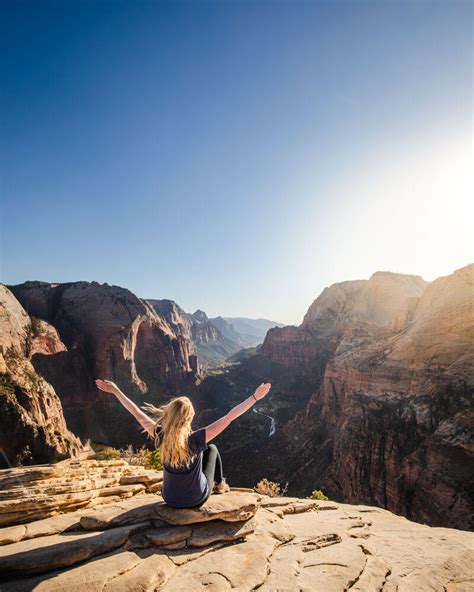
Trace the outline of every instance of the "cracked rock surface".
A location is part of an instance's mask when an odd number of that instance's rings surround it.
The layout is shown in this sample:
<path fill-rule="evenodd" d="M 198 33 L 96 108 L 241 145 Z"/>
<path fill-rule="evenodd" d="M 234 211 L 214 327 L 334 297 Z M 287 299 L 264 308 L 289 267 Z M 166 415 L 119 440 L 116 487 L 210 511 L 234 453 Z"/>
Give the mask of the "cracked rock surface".
<path fill-rule="evenodd" d="M 7 592 L 87 592 L 176 592 L 205 590 L 209 592 L 258 590 L 262 592 L 287 591 L 343 592 L 347 590 L 365 592 L 377 591 L 392 592 L 436 591 L 465 592 L 473 588 L 474 534 L 465 531 L 430 527 L 414 523 L 379 508 L 282 497 L 271 498 L 246 491 L 233 490 L 222 495 L 212 495 L 201 508 L 178 510 L 166 506 L 159 494 L 142 494 L 104 506 L 85 508 L 39 520 L 0 528 L 0 592 Z"/>

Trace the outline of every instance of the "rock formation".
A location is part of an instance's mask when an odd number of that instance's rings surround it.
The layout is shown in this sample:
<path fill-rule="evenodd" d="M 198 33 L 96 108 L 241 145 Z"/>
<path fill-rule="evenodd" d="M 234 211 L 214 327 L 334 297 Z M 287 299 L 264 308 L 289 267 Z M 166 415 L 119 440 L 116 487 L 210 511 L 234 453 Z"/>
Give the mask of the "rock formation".
<path fill-rule="evenodd" d="M 223 334 L 215 320 L 210 320 L 204 311 L 198 310 L 192 314 L 188 314 L 173 301 L 169 300 L 159 300 L 149 299 L 148 301 L 158 314 L 164 318 L 173 328 L 176 332 L 185 336 L 191 344 L 200 364 L 203 368 L 214 367 L 242 348 L 238 334 L 234 332 L 233 339 Z"/>
<path fill-rule="evenodd" d="M 35 355 L 50 356 L 62 351 L 64 347 L 55 329 L 47 323 L 30 317 L 8 289 L 0 283 L 0 466 L 16 466 L 19 462 L 28 463 L 33 459 L 37 462 L 46 462 L 67 457 L 82 450 L 82 445 L 79 439 L 67 429 L 60 400 L 52 386 L 36 372 L 31 360 Z"/>
<path fill-rule="evenodd" d="M 428 284 L 418 277 L 378 271 L 368 280 L 345 282 L 326 288 L 309 309 L 301 326 L 270 329 L 260 352 L 227 374 L 206 379 L 201 386 L 214 412 L 206 415 L 206 420 L 211 420 L 229 404 L 241 399 L 263 380 L 273 382 L 272 394 L 258 407 L 277 420 L 277 433 L 270 438 L 262 426 L 263 418 L 254 414 L 239 421 L 239 425 L 223 434 L 222 448 L 233 479 L 244 485 L 254 484 L 263 475 L 282 483 L 288 482 L 291 494 L 305 495 L 320 487 L 333 498 L 350 502 L 376 504 L 413 519 L 433 525 L 472 529 L 474 472 L 473 416 L 474 366 L 474 264 Z M 247 451 L 251 451 L 244 464 L 240 460 Z"/>
<path fill-rule="evenodd" d="M 5 592 L 61 592 L 68 590 L 95 592 L 129 592 L 133 590 L 175 592 L 206 590 L 215 591 L 284 591 L 317 590 L 340 592 L 349 589 L 362 592 L 381 590 L 392 592 L 464 591 L 472 585 L 473 535 L 465 532 L 416 524 L 378 508 L 283 497 L 270 497 L 243 490 L 233 490 L 222 495 L 213 495 L 198 509 L 176 509 L 168 507 L 158 494 L 140 492 L 129 499 L 108 503 L 114 496 L 105 496 L 103 505 L 69 511 L 65 506 L 59 507 L 56 516 L 0 527 L 0 591 Z M 24 485 L 35 480 L 34 471 L 48 467 L 29 468 L 32 479 L 22 476 Z M 65 473 L 56 485 L 72 486 Z M 116 473 L 117 465 L 110 462 L 111 473 Z M 89 463 L 89 469 L 95 471 L 99 468 Z M 107 474 L 105 463 L 99 467 Z"/>
<path fill-rule="evenodd" d="M 100 377 L 115 381 L 125 393 L 139 405 L 145 402 L 159 404 L 182 391 L 192 394 L 195 388 L 197 368 L 192 359 L 192 345 L 186 335 L 176 330 L 145 301 L 141 300 L 128 290 L 106 284 L 83 282 L 52 284 L 41 282 L 28 282 L 9 288 L 29 314 L 46 322 L 54 327 L 62 343 L 62 347 L 47 354 L 40 352 L 33 353 L 31 360 L 37 372 L 53 385 L 61 400 L 68 426 L 80 437 L 117 446 L 124 446 L 123 434 L 127 434 L 126 443 L 143 444 L 142 429 L 114 398 L 97 390 L 93 379 Z"/>
<path fill-rule="evenodd" d="M 0 471 L 0 526 L 28 523 L 35 519 L 35 529 L 41 524 L 48 524 L 44 519 L 81 508 L 88 508 L 119 501 L 141 493 L 153 493 L 161 491 L 162 472 L 131 465 L 122 459 L 110 460 L 96 460 L 92 458 L 66 459 L 53 464 L 13 468 Z M 30 537 L 25 529 L 15 527 L 11 532 L 12 540 L 21 540 Z"/>
<path fill-rule="evenodd" d="M 302 329 L 319 333 L 336 327 L 339 332 L 337 348 L 326 366 L 321 386 L 313 395 L 304 412 L 284 429 L 299 460 L 295 458 L 294 478 L 300 482 L 303 475 L 324 488 L 329 494 L 348 501 L 373 503 L 425 523 L 472 529 L 472 498 L 469 491 L 474 484 L 473 408 L 474 374 L 474 313 L 473 308 L 474 266 L 470 266 L 430 283 L 423 291 L 420 279 L 402 276 L 397 291 L 395 274 L 375 274 L 363 289 L 363 297 L 357 296 L 347 309 L 347 300 L 334 316 L 335 305 L 329 300 L 313 304 L 303 322 Z"/>

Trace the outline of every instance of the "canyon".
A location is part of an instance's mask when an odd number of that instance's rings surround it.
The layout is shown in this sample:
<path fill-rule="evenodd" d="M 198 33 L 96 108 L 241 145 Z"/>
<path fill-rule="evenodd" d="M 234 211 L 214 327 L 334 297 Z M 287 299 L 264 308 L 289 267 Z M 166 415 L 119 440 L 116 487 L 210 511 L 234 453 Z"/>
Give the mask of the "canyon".
<path fill-rule="evenodd" d="M 308 495 L 313 489 L 322 489 L 333 500 L 378 505 L 417 521 L 433 525 L 473 529 L 474 455 L 474 420 L 473 403 L 474 381 L 474 266 L 470 265 L 428 284 L 417 276 L 377 272 L 368 280 L 345 282 L 326 288 L 311 306 L 300 326 L 270 329 L 259 353 L 222 375 L 207 377 L 200 386 L 215 411 L 205 414 L 206 422 L 221 414 L 229 397 L 234 402 L 251 393 L 254 384 L 270 381 L 273 385 L 270 395 L 257 408 L 276 419 L 276 434 L 268 438 L 268 422 L 256 415 L 242 417 L 223 434 L 221 440 L 230 478 L 243 485 L 254 483 L 265 466 L 265 477 L 287 485 L 290 495 Z"/>
<path fill-rule="evenodd" d="M 171 300 L 142 300 L 124 288 L 89 282 L 62 284 L 31 282 L 1 288 L 2 355 L 0 403 L 2 410 L 17 409 L 2 414 L 1 446 L 11 465 L 44 462 L 78 452 L 87 438 L 117 447 L 142 445 L 146 440 L 140 427 L 114 399 L 96 390 L 93 381 L 98 375 L 116 381 L 135 403 L 161 403 L 178 394 L 188 394 L 197 408 L 196 426 L 212 421 L 247 396 L 263 381 L 273 383 L 269 397 L 255 405 L 256 412 L 243 415 L 218 438 L 230 484 L 251 487 L 264 476 L 287 487 L 289 495 L 305 496 L 319 488 L 337 502 L 373 504 L 428 525 L 472 529 L 474 477 L 473 413 L 474 371 L 474 264 L 427 284 L 420 276 L 376 271 L 369 279 L 337 283 L 325 289 L 309 308 L 300 326 L 270 328 L 261 347 L 215 372 L 204 371 L 196 344 L 226 336 L 201 310 L 190 316 Z M 17 366 L 12 361 L 15 356 L 42 387 L 16 386 Z M 15 423 L 21 415 L 33 426 L 14 435 Z M 39 409 L 48 398 L 53 412 L 41 415 L 30 409 Z M 20 459 L 25 446 L 35 449 L 30 459 Z"/>

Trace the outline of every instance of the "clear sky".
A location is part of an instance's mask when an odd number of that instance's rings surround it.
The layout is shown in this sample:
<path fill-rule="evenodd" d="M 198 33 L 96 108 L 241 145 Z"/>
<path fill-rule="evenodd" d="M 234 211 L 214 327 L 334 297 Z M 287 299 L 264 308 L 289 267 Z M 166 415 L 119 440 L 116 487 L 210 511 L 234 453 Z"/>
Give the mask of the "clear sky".
<path fill-rule="evenodd" d="M 348 279 L 367 278 L 377 269 L 419 274 L 430 281 L 474 260 L 468 210 L 473 192 L 472 162 L 472 3 L 459 1 L 203 2 L 78 1 L 36 2 L 2 2 L 1 141 L 1 281 L 12 284 L 34 279 L 57 282 L 92 280 L 125 286 L 141 297 L 174 299 L 189 312 L 201 307 L 211 315 L 265 317 L 288 323 L 299 324 L 307 308 L 326 285 Z"/>

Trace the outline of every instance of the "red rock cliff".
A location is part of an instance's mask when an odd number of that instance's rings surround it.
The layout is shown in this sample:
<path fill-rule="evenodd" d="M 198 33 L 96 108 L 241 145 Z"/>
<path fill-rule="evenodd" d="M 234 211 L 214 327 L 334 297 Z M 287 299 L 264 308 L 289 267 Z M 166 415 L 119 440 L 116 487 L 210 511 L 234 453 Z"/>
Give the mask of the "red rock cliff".
<path fill-rule="evenodd" d="M 45 463 L 64 458 L 82 450 L 82 445 L 79 439 L 69 431 L 64 418 L 61 403 L 53 387 L 37 373 L 30 360 L 33 355 L 51 355 L 62 350 L 63 346 L 54 328 L 36 319 L 31 319 L 13 295 L 5 286 L 0 284 L 0 437 L 1 465 L 14 466 L 18 464 Z"/>
<path fill-rule="evenodd" d="M 427 285 L 420 277 L 378 272 L 367 281 L 345 282 L 326 289 L 310 308 L 301 326 L 270 330 L 262 349 L 264 355 L 282 365 L 300 368 L 305 375 L 313 374 L 314 392 L 304 411 L 286 425 L 284 432 L 290 459 L 284 464 L 292 468 L 279 471 L 281 478 L 289 478 L 295 492 L 321 487 L 333 497 L 351 502 L 375 503 L 416 520 L 438 525 L 472 529 L 472 499 L 474 447 L 472 439 L 474 416 L 472 411 L 474 346 L 473 281 L 474 266 L 470 265 Z"/>
<path fill-rule="evenodd" d="M 31 359 L 37 371 L 53 384 L 61 399 L 68 424 L 74 432 L 83 437 L 117 446 L 127 443 L 144 443 L 141 428 L 114 398 L 97 390 L 94 383 L 96 376 L 115 381 L 125 393 L 139 405 L 146 401 L 157 404 L 181 392 L 192 393 L 195 387 L 195 373 L 190 364 L 192 345 L 187 337 L 176 330 L 147 303 L 124 288 L 91 282 L 78 282 L 66 284 L 50 284 L 39 282 L 28 282 L 10 288 L 28 313 L 46 321 L 56 328 L 65 348 L 48 356 L 36 352 Z"/>

